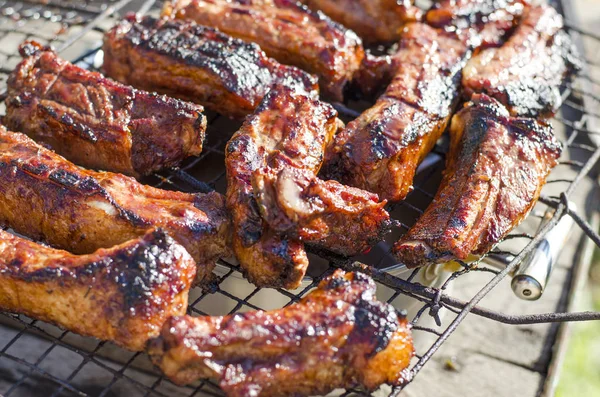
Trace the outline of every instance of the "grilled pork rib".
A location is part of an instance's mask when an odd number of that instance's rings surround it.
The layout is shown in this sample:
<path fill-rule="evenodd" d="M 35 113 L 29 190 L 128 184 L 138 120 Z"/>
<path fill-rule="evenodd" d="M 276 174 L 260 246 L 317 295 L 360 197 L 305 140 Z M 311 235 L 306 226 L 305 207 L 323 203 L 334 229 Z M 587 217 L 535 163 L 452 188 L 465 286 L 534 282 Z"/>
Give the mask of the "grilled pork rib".
<path fill-rule="evenodd" d="M 172 316 L 185 314 L 188 300 L 188 293 L 196 271 L 194 262 L 185 249 L 160 230 L 153 230 L 143 236 L 112 248 L 99 250 L 91 254 L 79 256 L 44 246 L 0 230 L 0 310 L 22 313 L 34 318 L 50 322 L 76 333 L 112 341 L 125 348 L 135 351 L 143 351 L 148 340 L 158 336 L 165 321 Z"/>
<path fill-rule="evenodd" d="M 372 390 L 384 383 L 398 385 L 404 381 L 407 367 L 413 354 L 412 341 L 408 324 L 404 318 L 399 318 L 391 305 L 379 302 L 375 297 L 375 283 L 368 276 L 358 273 L 345 273 L 338 269 L 333 275 L 322 281 L 316 289 L 298 303 L 279 310 L 268 312 L 259 311 L 220 317 L 174 317 L 164 325 L 161 337 L 149 344 L 149 353 L 154 363 L 173 381 L 184 385 L 200 378 L 215 378 L 228 397 L 239 397 L 251 395 L 279 396 L 324 395 L 335 388 L 345 388 L 360 385 Z"/>
<path fill-rule="evenodd" d="M 134 15 L 130 15 L 106 33 L 104 40 L 104 71 L 110 77 L 143 89 L 156 91 L 201 104 L 214 111 L 232 117 L 241 118 L 254 111 L 270 88 L 277 84 L 291 86 L 309 92 L 318 90 L 316 78 L 294 67 L 282 65 L 267 57 L 257 45 L 232 38 L 216 30 L 198 25 L 192 21 L 158 19 L 151 17 L 140 19 Z"/>
<path fill-rule="evenodd" d="M 417 21 L 421 18 L 421 10 L 410 0 L 300 0 L 312 9 L 321 11 L 332 19 L 351 29 L 359 35 L 363 41 L 368 43 L 397 41 L 401 30 L 404 24 Z"/>
<path fill-rule="evenodd" d="M 475 93 L 485 93 L 497 99 L 508 107 L 514 116 L 550 116 L 557 110 L 561 102 L 559 87 L 568 73 L 579 68 L 580 62 L 567 33 L 561 30 L 563 21 L 559 13 L 550 6 L 542 5 L 527 10 L 515 32 L 502 47 L 486 49 L 469 61 L 463 72 L 463 86 L 467 97 Z"/>
<path fill-rule="evenodd" d="M 59 58 L 55 52 L 34 42 L 26 42 L 19 49 L 24 58 L 11 75 L 8 81 L 7 109 L 4 123 L 11 129 L 23 132 L 35 139 L 49 145 L 55 150 L 77 164 L 96 169 L 109 170 L 135 176 L 145 175 L 165 167 L 176 165 L 187 156 L 200 154 L 206 126 L 206 119 L 201 106 L 133 89 L 105 78 L 98 73 L 87 71 Z"/>
<path fill-rule="evenodd" d="M 393 252 L 399 261 L 411 267 L 443 262 L 453 259 L 465 260 L 470 254 L 481 255 L 486 253 L 525 218 L 535 204 L 550 171 L 556 164 L 561 152 L 561 145 L 553 135 L 551 126 L 532 119 L 511 117 L 507 109 L 497 101 L 485 95 L 476 94 L 468 105 L 453 117 L 451 128 L 451 145 L 443 180 L 434 200 L 414 226 L 394 245 Z"/>
<path fill-rule="evenodd" d="M 77 167 L 63 158 L 37 144 L 23 134 L 9 132 L 0 125 L 0 224 L 11 227 L 17 232 L 75 253 L 90 253 L 100 248 L 108 248 L 145 234 L 149 229 L 161 227 L 187 249 L 198 265 L 198 282 L 209 275 L 217 259 L 228 254 L 227 244 L 229 224 L 223 196 L 215 193 L 205 195 L 166 191 L 143 185 L 131 178 L 120 174 L 90 171 Z"/>
<path fill-rule="evenodd" d="M 404 60 L 396 65 L 393 80 L 374 106 L 363 113 L 336 136 L 334 144 L 328 150 L 325 175 L 340 182 L 376 193 L 382 198 L 394 201 L 401 200 L 412 190 L 412 183 L 416 168 L 444 131 L 459 97 L 460 72 L 470 53 L 468 38 L 433 28 L 425 24 L 416 23 L 405 26 L 395 58 Z"/>
<path fill-rule="evenodd" d="M 375 195 L 349 188 L 332 181 L 321 181 L 315 177 L 322 164 L 325 148 L 330 142 L 340 123 L 334 110 L 330 105 L 285 87 L 279 87 L 269 92 L 257 110 L 231 139 L 226 148 L 226 164 L 228 181 L 227 202 L 233 221 L 233 248 L 242 268 L 253 283 L 263 286 L 297 287 L 305 273 L 308 263 L 302 242 L 313 244 L 346 255 L 355 255 L 365 250 L 383 234 L 389 225 L 389 216 Z M 347 235 L 336 235 L 342 231 Z"/>
<path fill-rule="evenodd" d="M 270 56 L 285 64 L 294 65 L 318 76 L 321 88 L 325 94 L 335 100 L 342 100 L 344 87 L 360 66 L 364 53 L 361 41 L 354 33 L 335 23 L 321 13 L 312 11 L 295 0 L 174 0 L 165 4 L 162 15 L 178 19 L 191 19 L 200 24 L 214 27 L 236 38 L 256 43 Z"/>

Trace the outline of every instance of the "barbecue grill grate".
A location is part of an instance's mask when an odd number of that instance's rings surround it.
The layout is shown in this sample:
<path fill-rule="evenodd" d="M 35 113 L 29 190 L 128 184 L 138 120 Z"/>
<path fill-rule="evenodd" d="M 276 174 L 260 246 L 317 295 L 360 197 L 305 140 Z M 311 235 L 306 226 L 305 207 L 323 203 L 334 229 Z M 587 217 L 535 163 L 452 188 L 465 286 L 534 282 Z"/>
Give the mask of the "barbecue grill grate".
<path fill-rule="evenodd" d="M 536 209 L 542 212 L 551 207 L 556 209 L 554 218 L 538 233 L 515 232 L 506 239 L 520 242 L 516 258 L 503 270 L 499 271 L 482 263 L 476 268 L 463 264 L 463 269 L 455 273 L 439 288 L 427 287 L 413 281 L 420 270 L 413 271 L 406 281 L 380 270 L 391 263 L 384 243 L 360 260 L 375 267 L 360 270 L 369 273 L 388 293 L 388 302 L 392 302 L 402 295 L 408 295 L 421 302 L 421 308 L 412 320 L 415 334 L 431 334 L 436 341 L 423 351 L 419 351 L 411 370 L 414 377 L 469 312 L 505 323 L 522 324 L 600 319 L 600 313 L 554 313 L 514 316 L 492 311 L 475 305 L 517 266 L 519 262 L 563 215 L 571 216 L 586 234 L 600 247 L 600 237 L 575 210 L 569 207 L 569 198 L 573 196 L 582 180 L 592 173 L 600 157 L 600 129 L 594 129 L 600 114 L 596 113 L 600 99 L 596 94 L 600 83 L 592 74 L 600 71 L 600 55 L 595 59 L 586 59 L 586 69 L 572 82 L 564 87 L 564 104 L 554 123 L 564 134 L 565 153 L 577 153 L 557 167 L 568 167 L 570 178 L 553 179 L 552 175 Z M 152 370 L 143 353 L 129 353 L 114 347 L 110 344 L 76 336 L 71 333 L 20 315 L 0 314 L 0 320 L 15 327 L 14 336 L 0 346 L 0 364 L 5 360 L 24 369 L 24 375 L 16 378 L 4 393 L 5 397 L 20 394 L 32 387 L 28 380 L 34 379 L 43 395 L 109 395 L 125 384 L 136 386 L 142 395 L 153 396 L 176 395 L 221 395 L 218 386 L 210 381 L 201 381 L 191 387 L 176 387 Z M 120 11 L 156 8 L 153 1 L 126 0 L 106 2 L 90 0 L 0 1 L 0 91 L 4 91 L 7 76 L 19 60 L 16 48 L 22 40 L 31 39 L 56 46 L 63 57 L 87 68 L 97 69 L 101 62 L 100 42 L 103 29 L 111 26 Z M 351 260 L 320 252 L 311 254 L 310 279 L 297 291 L 277 290 L 267 304 L 259 297 L 266 292 L 242 280 L 234 264 L 220 261 L 222 273 L 212 287 L 204 290 L 197 288 L 191 292 L 188 312 L 193 315 L 206 315 L 257 309 L 271 309 L 296 302 L 335 268 L 355 269 L 357 265 Z M 191 192 L 224 191 L 226 186 L 224 166 L 224 146 L 239 124 L 209 112 L 207 138 L 203 153 L 199 157 L 186 161 L 180 168 L 151 176 L 142 182 L 158 187 Z M 391 213 L 397 218 L 400 228 L 389 239 L 395 239 L 411 225 L 432 198 L 440 177 L 443 161 L 439 161 L 417 176 L 414 191 L 405 202 L 391 206 Z M 468 303 L 458 300 L 444 293 L 452 281 L 470 272 L 488 272 L 492 277 Z M 600 37 L 570 25 L 567 14 L 567 26 L 576 40 L 598 49 Z M 90 367 L 105 374 L 105 385 L 99 388 L 86 388 L 82 378 Z M 70 368 L 50 368 L 44 361 L 58 352 L 80 364 Z M 27 340 L 33 336 L 46 338 L 48 342 L 46 351 L 28 352 Z M 336 104 L 345 122 L 355 116 L 357 103 Z M 419 325 L 425 315 L 431 316 L 438 324 L 438 328 Z M 441 327 L 440 314 L 443 310 L 454 316 L 446 327 Z M 533 231 L 541 218 L 533 213 L 528 220 Z M 366 395 L 359 390 L 346 390 L 341 396 Z M 444 144 L 433 150 L 443 158 Z M 145 373 L 132 374 L 134 368 L 147 369 Z M 397 395 L 401 389 L 392 389 L 392 395 Z M 568 11 L 560 5 L 556 4 L 559 10 Z M 5 109 L 0 104 L 0 115 Z"/>

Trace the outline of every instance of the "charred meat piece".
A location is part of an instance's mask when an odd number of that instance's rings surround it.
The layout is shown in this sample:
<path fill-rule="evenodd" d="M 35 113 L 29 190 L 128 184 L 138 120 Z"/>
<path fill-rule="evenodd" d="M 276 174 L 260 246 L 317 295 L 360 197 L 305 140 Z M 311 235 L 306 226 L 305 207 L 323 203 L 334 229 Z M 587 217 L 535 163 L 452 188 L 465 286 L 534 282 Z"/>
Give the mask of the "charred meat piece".
<path fill-rule="evenodd" d="M 198 265 L 198 282 L 209 275 L 217 259 L 228 254 L 227 242 L 229 225 L 223 197 L 216 193 L 204 195 L 161 190 L 140 184 L 132 178 L 120 174 L 90 171 L 77 167 L 55 153 L 40 146 L 23 134 L 9 132 L 0 125 L 0 224 L 13 228 L 17 232 L 78 254 L 90 253 L 100 248 L 107 248 L 144 235 L 149 229 L 161 227 L 187 249 Z"/>
<path fill-rule="evenodd" d="M 485 93 L 497 99 L 509 108 L 514 116 L 551 116 L 560 106 L 561 100 L 559 88 L 564 78 L 571 72 L 580 68 L 580 63 L 577 53 L 567 34 L 561 30 L 563 23 L 562 17 L 551 6 L 544 5 L 528 9 L 514 33 L 502 47 L 486 49 L 469 61 L 463 72 L 463 86 L 467 97 L 475 93 Z"/>
<path fill-rule="evenodd" d="M 412 340 L 406 319 L 399 317 L 391 305 L 377 301 L 375 297 L 375 283 L 367 276 L 360 273 L 346 273 L 338 269 L 333 275 L 322 281 L 316 289 L 298 303 L 279 310 L 268 312 L 259 311 L 220 317 L 174 317 L 165 324 L 161 336 L 150 343 L 149 350 L 152 360 L 170 379 L 179 384 L 186 384 L 201 378 L 215 378 L 228 397 L 239 397 L 251 395 L 270 396 L 293 396 L 324 395 L 336 388 L 346 388 L 361 385 L 371 390 L 385 383 L 399 385 L 406 379 L 408 366 L 413 354 Z"/>
<path fill-rule="evenodd" d="M 413 178 L 418 165 L 434 145 L 445 129 L 459 97 L 460 72 L 470 53 L 469 38 L 450 32 L 445 32 L 420 23 L 414 23 L 405 27 L 396 57 L 405 61 L 398 64 L 392 81 L 385 92 L 373 106 L 347 125 L 335 138 L 335 142 L 328 150 L 325 175 L 340 182 L 376 193 L 383 199 L 395 201 L 402 200 L 412 189 Z"/>
<path fill-rule="evenodd" d="M 104 71 L 110 77 L 137 87 L 162 93 L 201 104 L 212 110 L 231 117 L 241 118 L 254 111 L 266 93 L 276 84 L 291 86 L 309 92 L 318 90 L 316 78 L 294 67 L 282 65 L 267 57 L 257 45 L 233 38 L 213 29 L 198 25 L 192 21 L 156 19 L 152 17 L 138 18 L 134 15 L 130 15 L 106 33 L 104 40 Z"/>
<path fill-rule="evenodd" d="M 463 29 L 468 28 L 477 30 L 481 35 L 481 47 L 499 46 L 505 37 L 515 26 L 524 9 L 532 1 L 526 0 L 438 0 L 426 14 L 426 20 L 428 24 L 439 28 L 451 26 Z"/>
<path fill-rule="evenodd" d="M 188 293 L 196 271 L 194 261 L 182 246 L 178 244 L 161 230 L 150 231 L 145 235 L 112 248 L 99 250 L 91 254 L 79 256 L 44 246 L 0 230 L 0 310 L 21 313 L 34 318 L 53 323 L 72 332 L 114 342 L 122 347 L 136 351 L 144 350 L 149 339 L 159 336 L 160 329 L 169 317 L 185 314 L 188 300 Z"/>
<path fill-rule="evenodd" d="M 299 285 L 308 264 L 302 243 L 306 242 L 345 255 L 355 255 L 369 248 L 386 231 L 390 223 L 388 214 L 376 195 L 350 188 L 331 181 L 321 181 L 316 176 L 321 166 L 325 150 L 338 128 L 337 114 L 330 105 L 287 88 L 282 87 L 269 92 L 257 110 L 231 139 L 226 150 L 226 163 L 228 179 L 227 204 L 233 218 L 233 247 L 239 261 L 250 280 L 259 285 L 293 288 Z"/>
<path fill-rule="evenodd" d="M 444 262 L 454 259 L 465 260 L 470 254 L 481 255 L 486 253 L 524 219 L 535 204 L 550 171 L 556 164 L 561 152 L 561 145 L 553 135 L 551 126 L 534 119 L 511 117 L 507 109 L 495 100 L 485 95 L 476 94 L 468 105 L 453 117 L 451 128 L 451 145 L 443 180 L 434 200 L 419 220 L 395 245 L 393 251 L 398 260 L 410 267 Z"/>
<path fill-rule="evenodd" d="M 272 229 L 297 238 L 305 243 L 316 245 L 346 256 L 352 256 L 366 251 L 378 242 L 382 240 L 390 225 L 389 215 L 384 209 L 386 202 L 380 202 L 376 194 L 343 185 L 335 181 L 324 181 L 318 178 L 310 171 L 283 166 L 279 172 L 269 168 L 266 172 L 255 172 L 253 182 L 254 193 L 262 216 Z"/>
<path fill-rule="evenodd" d="M 369 43 L 398 41 L 403 24 L 421 19 L 421 10 L 409 0 L 300 0 L 312 9 L 321 11 L 332 19 L 351 29 L 359 35 L 363 41 Z"/>
<path fill-rule="evenodd" d="M 256 43 L 270 56 L 285 64 L 294 65 L 318 76 L 323 93 L 334 100 L 342 100 L 344 87 L 360 66 L 364 53 L 361 41 L 353 32 L 334 22 L 320 12 L 312 11 L 295 0 L 174 0 L 165 4 L 163 15 L 178 19 L 191 19 L 200 24 L 214 27 L 234 37 L 250 42 Z"/>
<path fill-rule="evenodd" d="M 200 154 L 207 123 L 201 106 L 137 90 L 105 78 L 101 74 L 85 70 L 59 58 L 55 52 L 34 42 L 26 42 L 19 49 L 24 58 L 9 78 L 6 116 L 3 122 L 11 129 L 20 131 L 45 144 L 75 163 L 91 168 L 119 172 L 134 176 L 145 175 L 163 168 L 176 165 L 186 157 Z"/>
<path fill-rule="evenodd" d="M 270 156 L 274 153 L 288 153 L 294 162 L 294 166 L 316 173 L 321 165 L 325 147 L 337 129 L 338 123 L 337 115 L 331 106 L 287 88 L 280 87 L 269 92 L 255 113 L 247 118 L 240 130 L 233 135 L 226 148 L 227 192 L 227 205 L 232 217 L 233 229 L 233 249 L 242 268 L 249 280 L 260 286 L 281 286 L 292 289 L 299 285 L 309 263 L 303 245 L 296 239 L 276 233 L 262 220 L 252 183 L 253 174 L 259 169 L 266 167 Z"/>

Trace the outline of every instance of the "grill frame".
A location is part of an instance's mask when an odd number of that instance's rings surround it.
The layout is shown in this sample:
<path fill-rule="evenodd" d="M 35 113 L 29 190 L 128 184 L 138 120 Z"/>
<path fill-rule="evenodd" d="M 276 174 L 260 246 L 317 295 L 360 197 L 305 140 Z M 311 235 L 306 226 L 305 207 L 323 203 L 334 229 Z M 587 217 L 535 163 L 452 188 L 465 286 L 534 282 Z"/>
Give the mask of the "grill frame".
<path fill-rule="evenodd" d="M 380 284 L 393 290 L 390 303 L 401 294 L 411 296 L 423 303 L 416 317 L 411 319 L 414 331 L 432 334 L 438 338 L 426 351 L 418 355 L 410 370 L 411 378 L 415 376 L 456 329 L 468 314 L 472 313 L 507 324 L 526 324 L 600 319 L 600 313 L 548 313 L 532 315 L 510 315 L 476 306 L 480 300 L 505 278 L 563 216 L 571 216 L 587 236 L 600 248 L 600 237 L 579 212 L 569 207 L 569 198 L 577 194 L 580 183 L 594 171 L 600 158 L 600 129 L 596 128 L 595 122 L 600 116 L 593 111 L 593 102 L 600 102 L 600 97 L 569 83 L 563 89 L 564 105 L 556 119 L 569 133 L 565 145 L 568 149 L 588 152 L 584 162 L 564 161 L 560 165 L 579 169 L 569 181 L 550 179 L 549 183 L 566 185 L 559 195 L 541 195 L 540 204 L 556 210 L 554 216 L 542 230 L 532 235 L 517 233 L 509 235 L 508 239 L 524 239 L 529 241 L 504 270 L 497 270 L 480 262 L 477 269 L 462 262 L 463 269 L 455 273 L 439 288 L 428 287 L 413 281 L 421 270 L 414 270 L 406 281 L 373 267 L 364 268 L 354 264 L 355 259 L 342 258 L 326 252 L 312 252 L 311 260 L 318 256 L 329 265 L 311 266 L 312 280 L 297 291 L 276 290 L 278 294 L 289 300 L 286 304 L 295 303 L 335 268 L 363 271 L 369 274 Z M 71 382 L 86 365 L 94 364 L 106 370 L 113 377 L 97 395 L 106 395 L 117 382 L 128 382 L 138 387 L 147 395 L 166 395 L 158 389 L 166 380 L 158 375 L 149 386 L 126 374 L 130 367 L 138 367 L 136 362 L 144 353 L 124 353 L 127 358 L 116 367 L 105 362 L 102 352 L 110 343 L 89 341 L 91 348 L 76 347 L 67 341 L 72 334 L 44 324 L 20 315 L 0 314 L 21 329 L 5 346 L 0 346 L 0 356 L 28 368 L 29 372 L 13 384 L 5 396 L 11 395 L 34 374 L 47 379 L 55 385 L 52 396 L 70 393 L 77 395 L 93 395 L 78 388 Z M 180 168 L 159 173 L 147 178 L 143 182 L 157 187 L 195 192 L 224 191 L 223 148 L 235 125 L 222 116 L 207 111 L 209 128 L 207 132 L 208 140 L 200 157 L 185 161 Z M 22 8 L 12 12 L 21 13 L 24 21 L 46 17 L 44 11 L 50 11 L 49 20 L 56 15 L 63 15 L 61 21 L 70 27 L 81 26 L 79 33 L 66 36 L 59 34 L 53 42 L 59 52 L 64 52 L 91 32 L 103 32 L 101 25 L 117 12 L 132 5 L 134 0 L 115 1 L 107 4 L 91 0 L 80 3 L 73 1 L 22 1 L 12 2 L 0 0 L 0 14 L 6 15 L 6 10 L 15 4 L 22 4 Z M 189 313 L 195 315 L 210 314 L 198 308 L 202 302 L 216 296 L 231 301 L 231 312 L 243 309 L 262 309 L 252 302 L 262 290 L 250 285 L 247 293 L 237 296 L 226 289 L 225 285 L 231 277 L 237 277 L 236 265 L 220 260 L 224 272 L 212 286 L 204 291 L 196 291 L 190 304 Z M 452 281 L 470 272 L 486 272 L 494 275 L 467 303 L 444 293 Z M 68 376 L 58 377 L 43 369 L 40 364 L 58 345 L 82 357 L 80 365 Z M 26 335 L 31 333 L 43 336 L 50 341 L 50 347 L 32 363 L 8 351 Z M 554 5 L 566 16 L 566 27 L 574 36 L 584 54 L 581 41 L 585 39 L 600 43 L 600 36 L 583 30 L 573 23 L 564 2 Z M 431 199 L 434 192 L 424 188 L 432 178 L 438 177 L 443 164 L 439 163 L 420 175 L 414 194 L 421 194 Z M 457 315 L 442 331 L 417 324 L 424 314 L 430 316 L 441 324 L 439 313 L 442 309 Z M 208 379 L 188 388 L 190 395 L 221 395 L 218 386 Z M 96 61 L 99 48 L 95 47 L 71 61 L 91 68 Z M 221 169 L 204 182 L 195 178 L 198 169 L 221 161 Z M 355 104 L 334 104 L 345 121 L 356 116 Z M 410 199 L 390 207 L 392 212 L 403 210 L 419 214 L 423 211 L 412 204 Z M 600 86 L 589 74 L 589 70 L 584 69 L 578 78 Z M 146 0 L 138 10 L 145 12 L 155 6 L 153 0 Z M 600 68 L 600 61 L 586 59 L 586 68 Z M 351 389 L 341 395 L 365 395 L 364 391 Z M 0 40 L 12 32 L 0 26 Z M 36 32 L 25 33 L 25 39 L 36 39 Z M 11 72 L 0 63 L 0 75 Z M 434 149 L 440 156 L 444 154 L 443 145 Z M 391 396 L 401 393 L 402 387 L 392 389 Z M 408 224 L 400 221 L 400 227 L 406 231 Z M 0 78 L 0 91 L 6 83 Z"/>

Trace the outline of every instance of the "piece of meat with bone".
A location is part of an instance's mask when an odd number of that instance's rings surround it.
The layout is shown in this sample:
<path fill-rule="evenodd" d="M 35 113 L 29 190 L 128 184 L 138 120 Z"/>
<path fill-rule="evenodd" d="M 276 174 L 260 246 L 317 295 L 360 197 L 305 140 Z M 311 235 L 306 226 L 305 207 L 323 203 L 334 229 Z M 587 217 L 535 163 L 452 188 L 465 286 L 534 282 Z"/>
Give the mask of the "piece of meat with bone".
<path fill-rule="evenodd" d="M 380 202 L 376 194 L 343 185 L 336 181 L 325 181 L 318 178 L 313 172 L 285 166 L 254 172 L 253 179 L 253 187 L 262 217 L 273 230 L 296 238 L 305 243 L 315 245 L 345 256 L 352 256 L 366 251 L 379 242 L 389 230 L 391 223 L 385 208 L 386 201 Z"/>
<path fill-rule="evenodd" d="M 78 167 L 51 151 L 42 147 L 23 134 L 10 132 L 0 125 L 0 224 L 13 228 L 16 232 L 78 254 L 90 253 L 100 248 L 108 248 L 143 235 L 150 229 L 161 227 L 187 249 L 197 263 L 198 269 L 198 283 L 209 276 L 216 260 L 228 255 L 229 221 L 225 207 L 224 197 L 217 193 L 203 194 L 192 194 L 163 190 L 143 185 L 132 178 L 120 174 L 89 171 Z"/>
<path fill-rule="evenodd" d="M 470 54 L 469 36 L 438 30 L 421 23 L 413 23 L 404 28 L 396 57 L 405 60 L 397 65 L 392 82 L 373 107 L 369 108 L 337 134 L 334 142 L 328 150 L 324 175 L 343 183 L 376 193 L 383 199 L 394 201 L 403 200 L 412 189 L 412 183 L 418 165 L 433 147 L 445 129 L 459 98 L 460 72 Z"/>
<path fill-rule="evenodd" d="M 108 76 L 139 88 L 155 91 L 198 103 L 227 117 L 242 118 L 254 111 L 268 91 L 276 84 L 291 86 L 318 95 L 317 78 L 295 67 L 283 65 L 268 57 L 257 45 L 233 38 L 212 28 L 201 26 L 192 21 L 159 19 L 152 17 L 140 17 L 130 14 L 104 35 L 104 71 Z"/>
<path fill-rule="evenodd" d="M 4 122 L 10 129 L 22 132 L 45 144 L 77 164 L 91 168 L 119 172 L 134 176 L 146 175 L 162 168 L 178 165 L 185 157 L 201 154 L 207 119 L 202 115 L 203 107 L 194 104 L 137 90 L 106 78 L 99 73 L 88 71 L 59 58 L 53 50 L 33 42 L 26 42 L 19 47 L 23 59 L 9 77 Z"/>
<path fill-rule="evenodd" d="M 335 111 L 330 105 L 286 87 L 280 87 L 269 92 L 255 113 L 247 119 L 241 128 L 231 139 L 226 148 L 226 165 L 228 182 L 227 203 L 233 222 L 233 248 L 244 273 L 254 283 L 261 286 L 294 288 L 299 285 L 308 265 L 303 241 L 344 255 L 355 255 L 365 250 L 383 234 L 390 224 L 389 216 L 375 195 L 349 188 L 330 181 L 320 181 L 316 177 L 323 160 L 325 149 L 338 129 L 340 122 Z M 342 228 L 357 235 L 335 236 Z"/>
<path fill-rule="evenodd" d="M 580 68 L 580 61 L 575 48 L 566 32 L 562 31 L 563 21 L 559 13 L 547 4 L 527 9 L 514 33 L 502 47 L 486 49 L 470 60 L 463 72 L 463 86 L 466 98 L 475 93 L 484 93 L 497 99 L 509 108 L 513 116 L 541 117 L 552 116 L 561 104 L 560 86 L 567 75 Z"/>
<path fill-rule="evenodd" d="M 332 19 L 351 29 L 359 35 L 363 41 L 367 43 L 391 42 L 399 40 L 401 29 L 406 23 L 418 21 L 421 17 L 422 12 L 419 7 L 415 6 L 412 0 L 300 0 L 312 9 L 321 11 Z"/>
<path fill-rule="evenodd" d="M 525 0 L 441 0 L 434 3 L 432 7 L 426 14 L 425 20 L 428 24 L 439 28 L 451 26 L 462 29 L 475 29 L 480 33 L 481 47 L 499 46 L 517 23 L 526 6 L 535 1 Z"/>
<path fill-rule="evenodd" d="M 318 76 L 321 89 L 326 96 L 334 100 L 342 101 L 344 89 L 360 66 L 364 53 L 361 41 L 356 34 L 333 21 L 320 12 L 311 10 L 295 0 L 174 0 L 164 4 L 163 15 L 177 19 L 191 19 L 200 24 L 216 28 L 234 37 L 258 44 L 266 54 L 284 64 L 294 65 Z"/>
<path fill-rule="evenodd" d="M 482 94 L 476 94 L 470 103 L 453 117 L 451 128 L 451 144 L 443 180 L 433 201 L 418 221 L 394 246 L 393 253 L 400 262 L 412 267 L 444 262 L 455 259 L 465 260 L 471 255 L 485 255 L 524 219 L 536 203 L 550 170 L 556 165 L 561 152 L 561 145 L 554 137 L 551 126 L 535 119 L 511 117 L 507 109 L 494 99 Z"/>
<path fill-rule="evenodd" d="M 79 256 L 63 251 L 47 247 L 0 230 L 0 310 L 24 314 L 33 318 L 53 323 L 72 332 L 114 342 L 120 346 L 133 351 L 144 350 L 149 339 L 157 337 L 166 320 L 171 317 L 186 314 L 189 289 L 196 273 L 196 268 L 193 260 L 184 248 L 161 230 L 153 230 L 138 238 L 111 248 L 99 250 L 91 254 Z"/>
<path fill-rule="evenodd" d="M 202 378 L 215 378 L 228 397 L 259 396 L 297 396 L 324 395 L 336 388 L 346 388 L 360 386 L 373 390 L 384 383 L 395 385 L 403 384 L 409 374 L 407 368 L 413 355 L 413 349 L 410 328 L 405 318 L 399 317 L 392 306 L 375 300 L 375 282 L 366 275 L 356 272 L 348 273 L 338 270 L 321 282 L 318 287 L 299 302 L 282 309 L 268 312 L 257 311 L 220 317 L 174 317 L 165 324 L 161 336 L 149 344 L 149 353 L 153 362 L 173 381 L 179 384 L 187 384 Z"/>

